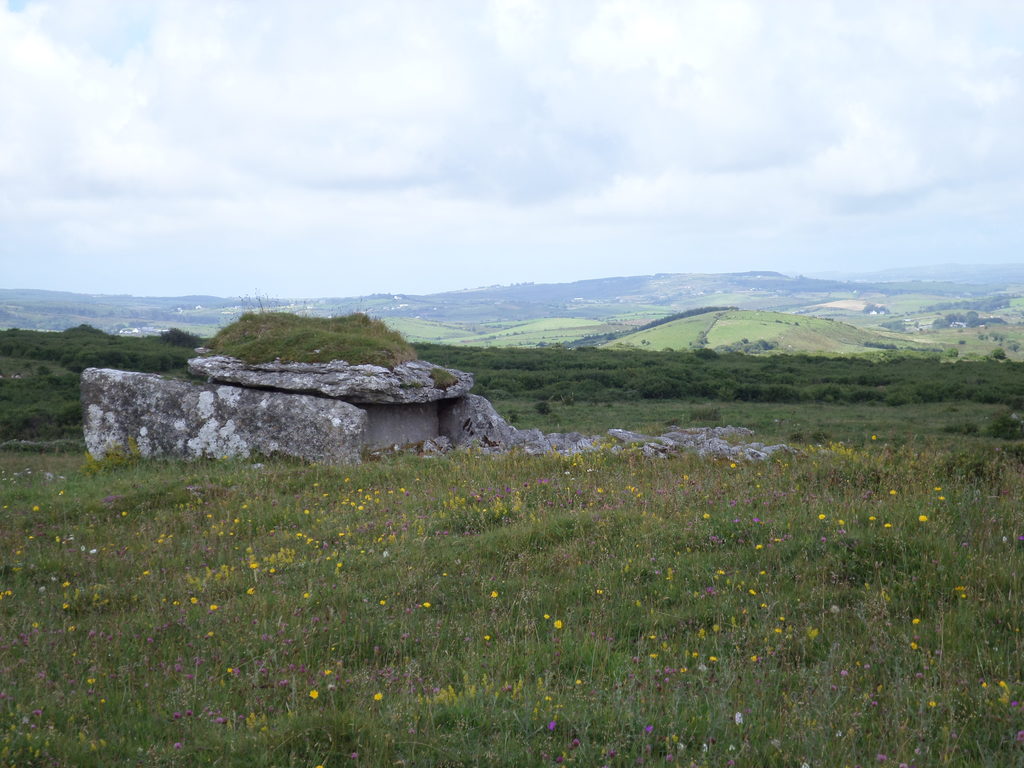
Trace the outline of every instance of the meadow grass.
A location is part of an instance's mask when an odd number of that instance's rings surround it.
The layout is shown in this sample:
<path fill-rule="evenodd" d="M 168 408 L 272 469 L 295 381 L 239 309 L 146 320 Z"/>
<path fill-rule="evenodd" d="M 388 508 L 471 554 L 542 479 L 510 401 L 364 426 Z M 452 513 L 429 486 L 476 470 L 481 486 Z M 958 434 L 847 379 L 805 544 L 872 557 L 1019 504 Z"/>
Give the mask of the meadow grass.
<path fill-rule="evenodd" d="M 567 458 L 454 454 L 437 460 L 403 456 L 341 469 L 285 461 L 123 462 L 88 466 L 69 456 L 0 455 L 0 765 L 436 766 L 493 765 L 897 766 L 1010 766 L 1024 763 L 1024 510 L 1024 470 L 1015 451 L 960 453 L 880 442 L 855 449 L 834 444 L 758 464 L 603 453 Z"/>

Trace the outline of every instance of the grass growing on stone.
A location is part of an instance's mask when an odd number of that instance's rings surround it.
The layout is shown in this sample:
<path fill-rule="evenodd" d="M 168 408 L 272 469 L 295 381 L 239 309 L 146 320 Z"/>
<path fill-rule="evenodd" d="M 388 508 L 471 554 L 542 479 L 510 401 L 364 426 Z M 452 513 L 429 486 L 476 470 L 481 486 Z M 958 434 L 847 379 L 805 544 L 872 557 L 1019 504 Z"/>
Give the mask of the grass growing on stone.
<path fill-rule="evenodd" d="M 397 365 L 417 358 L 416 352 L 400 334 L 388 328 L 383 322 L 359 313 L 333 318 L 305 317 L 288 313 L 268 312 L 246 314 L 220 331 L 211 341 L 210 346 L 217 353 L 238 358 L 249 363 L 269 362 L 279 359 L 284 362 L 325 362 L 343 360 L 351 364 L 371 364 L 392 368 Z"/>
<path fill-rule="evenodd" d="M 878 440 L 862 448 L 833 447 L 755 464 L 603 453 L 567 458 L 460 454 L 429 460 L 405 456 L 342 469 L 280 461 L 136 462 L 85 474 L 65 456 L 0 457 L 0 765 L 283 766 L 502 765 L 868 766 L 1010 766 L 1024 763 L 1024 512 L 1024 469 L 1017 454 L 899 447 Z"/>
<path fill-rule="evenodd" d="M 447 370 L 439 367 L 434 367 L 430 372 L 430 376 L 435 386 L 440 389 L 446 389 L 458 382 L 458 377 Z"/>

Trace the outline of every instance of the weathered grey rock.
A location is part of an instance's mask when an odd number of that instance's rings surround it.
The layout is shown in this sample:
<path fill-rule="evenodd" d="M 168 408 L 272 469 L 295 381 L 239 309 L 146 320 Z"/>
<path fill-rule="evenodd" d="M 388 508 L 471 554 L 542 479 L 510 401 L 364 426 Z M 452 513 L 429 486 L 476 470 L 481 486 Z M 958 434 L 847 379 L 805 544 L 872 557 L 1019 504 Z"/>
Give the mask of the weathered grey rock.
<path fill-rule="evenodd" d="M 754 443 L 749 446 L 763 454 L 765 458 L 767 458 L 778 452 L 793 454 L 797 454 L 797 450 L 785 444 L 764 445 L 760 443 Z"/>
<path fill-rule="evenodd" d="M 684 429 L 673 429 L 661 436 L 665 438 L 674 439 L 684 442 L 694 438 L 720 438 L 745 437 L 755 434 L 748 428 L 729 426 L 720 427 L 707 427 Z"/>
<path fill-rule="evenodd" d="M 749 430 L 743 428 L 725 427 L 714 427 L 697 429 L 679 430 L 666 433 L 660 437 L 673 446 L 696 451 L 699 455 L 718 457 L 737 458 L 737 446 L 727 441 L 724 437 L 746 436 L 753 433 Z"/>
<path fill-rule="evenodd" d="M 553 452 L 565 455 L 570 455 L 597 450 L 600 446 L 600 438 L 596 436 L 588 436 L 577 432 L 567 433 L 544 433 L 537 429 L 520 430 L 509 426 L 510 433 L 503 443 L 483 446 L 486 452 L 497 453 L 518 449 L 529 455 L 540 455 Z"/>
<path fill-rule="evenodd" d="M 429 456 L 440 455 L 448 453 L 454 449 L 454 445 L 450 439 L 444 436 L 440 436 L 424 441 L 420 447 L 420 453 L 425 456 Z"/>
<path fill-rule="evenodd" d="M 665 458 L 675 453 L 671 446 L 657 442 L 649 442 L 643 444 L 641 448 L 643 455 L 649 458 Z"/>
<path fill-rule="evenodd" d="M 365 411 L 341 401 L 306 395 L 286 394 L 222 385 L 197 385 L 147 374 L 105 369 L 87 369 L 82 373 L 81 384 L 86 447 L 98 459 L 113 449 L 127 450 L 133 442 L 143 456 L 167 456 L 189 458 L 282 454 L 322 463 L 358 463 L 368 419 Z"/>
<path fill-rule="evenodd" d="M 596 436 L 589 436 L 576 432 L 568 433 L 549 433 L 544 436 L 548 446 L 548 450 L 564 455 L 572 455 L 597 450 L 600 445 L 600 438 Z"/>
<path fill-rule="evenodd" d="M 614 439 L 626 444 L 631 444 L 652 442 L 658 439 L 651 436 L 623 429 L 608 429 L 607 434 Z"/>
<path fill-rule="evenodd" d="M 536 428 L 521 430 L 513 427 L 510 441 L 506 444 L 499 446 L 500 450 L 505 451 L 513 449 L 520 449 L 530 455 L 538 455 L 548 452 L 550 447 L 545 434 Z"/>
<path fill-rule="evenodd" d="M 438 433 L 449 438 L 456 447 L 475 446 L 484 450 L 509 448 L 515 444 L 515 435 L 518 431 L 502 418 L 487 399 L 477 395 L 471 394 L 440 406 L 438 417 Z"/>
<path fill-rule="evenodd" d="M 334 361 L 327 363 L 294 363 L 276 362 L 252 364 L 227 356 L 196 357 L 189 361 L 189 369 L 193 374 L 207 377 L 212 381 L 259 389 L 310 394 L 320 394 L 358 404 L 424 403 L 461 397 L 470 390 L 474 382 L 472 374 L 454 369 L 441 369 L 455 376 L 458 381 L 447 388 L 437 388 L 430 374 L 437 366 L 425 361 L 412 361 L 401 364 L 392 369 L 371 365 L 351 365 L 344 361 Z"/>
<path fill-rule="evenodd" d="M 760 461 L 765 460 L 768 456 L 768 454 L 752 445 L 740 446 L 740 454 L 741 458 L 752 461 Z"/>

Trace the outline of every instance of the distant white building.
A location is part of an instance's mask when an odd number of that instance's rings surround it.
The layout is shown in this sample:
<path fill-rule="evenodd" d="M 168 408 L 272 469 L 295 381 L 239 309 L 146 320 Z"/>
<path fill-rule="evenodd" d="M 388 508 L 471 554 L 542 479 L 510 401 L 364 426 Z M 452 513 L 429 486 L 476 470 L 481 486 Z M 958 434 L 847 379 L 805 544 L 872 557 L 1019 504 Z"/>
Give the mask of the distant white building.
<path fill-rule="evenodd" d="M 157 336 L 167 332 L 167 329 L 163 329 L 150 326 L 123 328 L 118 331 L 118 336 L 136 337 L 153 336 Z"/>

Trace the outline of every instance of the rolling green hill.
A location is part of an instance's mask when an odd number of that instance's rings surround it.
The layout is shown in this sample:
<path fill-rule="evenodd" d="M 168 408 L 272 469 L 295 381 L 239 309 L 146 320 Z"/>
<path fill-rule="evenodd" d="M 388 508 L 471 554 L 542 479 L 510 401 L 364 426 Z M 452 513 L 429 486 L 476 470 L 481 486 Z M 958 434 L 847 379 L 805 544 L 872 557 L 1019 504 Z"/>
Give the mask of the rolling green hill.
<path fill-rule="evenodd" d="M 727 310 L 706 313 L 662 324 L 652 328 L 623 336 L 604 345 L 640 347 L 652 350 L 700 348 L 705 347 L 757 353 L 773 351 L 791 353 L 821 352 L 839 354 L 872 352 L 882 349 L 904 349 L 925 350 L 941 348 L 938 344 L 904 334 L 869 330 L 831 319 L 768 311 Z"/>
<path fill-rule="evenodd" d="M 491 346 L 546 346 L 574 342 L 585 336 L 606 333 L 622 333 L 631 327 L 621 322 L 606 322 L 583 318 L 552 317 L 516 323 L 453 324 L 414 318 L 386 318 L 385 322 L 413 342 L 433 342 L 456 345 Z"/>
<path fill-rule="evenodd" d="M 206 295 L 196 295 L 173 297 L 139 297 L 123 295 L 94 295 L 42 290 L 0 289 L 0 328 L 12 328 L 46 330 L 63 330 L 85 324 L 114 334 L 124 328 L 147 326 L 164 328 L 179 327 L 205 335 L 234 318 L 224 321 L 224 310 L 239 302 Z"/>
<path fill-rule="evenodd" d="M 406 338 L 413 342 L 420 342 L 427 341 L 448 344 L 455 344 L 466 343 L 466 338 L 470 339 L 476 337 L 476 329 L 464 325 L 416 318 L 399 317 L 385 319 L 388 326 L 402 334 Z"/>

